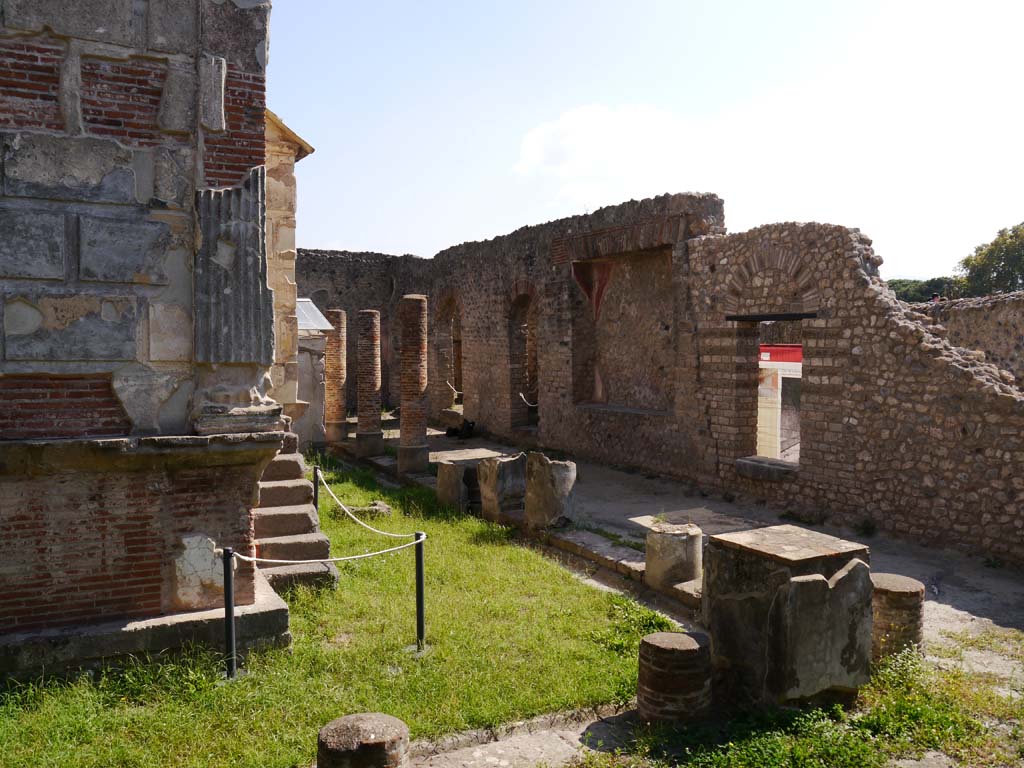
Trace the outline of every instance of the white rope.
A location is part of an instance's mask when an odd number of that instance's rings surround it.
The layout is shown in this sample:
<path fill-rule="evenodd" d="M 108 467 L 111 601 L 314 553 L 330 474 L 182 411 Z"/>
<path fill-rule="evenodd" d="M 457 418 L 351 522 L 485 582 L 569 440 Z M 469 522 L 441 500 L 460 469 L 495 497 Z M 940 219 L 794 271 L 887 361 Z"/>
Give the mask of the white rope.
<path fill-rule="evenodd" d="M 426 541 L 426 535 L 422 539 L 406 543 L 395 547 L 370 553 L 343 557 L 305 560 L 286 560 L 251 557 L 237 553 L 233 553 L 233 556 L 247 562 L 279 564 L 311 564 L 333 562 L 339 562 L 357 560 L 398 551 L 417 544 L 421 541 Z"/>
<path fill-rule="evenodd" d="M 519 396 L 528 407 L 535 408 L 539 406 L 534 403 L 530 403 L 522 392 L 520 391 Z"/>
<path fill-rule="evenodd" d="M 324 479 L 322 473 L 318 473 L 322 483 L 335 502 L 351 519 L 363 527 L 373 532 L 387 537 L 400 538 L 411 538 L 415 537 L 416 533 L 403 534 L 399 534 L 382 531 L 373 527 L 362 521 L 353 514 L 338 498 Z"/>
<path fill-rule="evenodd" d="M 463 393 L 459 391 L 450 383 L 451 382 L 446 380 L 446 383 L 455 395 L 459 395 Z"/>

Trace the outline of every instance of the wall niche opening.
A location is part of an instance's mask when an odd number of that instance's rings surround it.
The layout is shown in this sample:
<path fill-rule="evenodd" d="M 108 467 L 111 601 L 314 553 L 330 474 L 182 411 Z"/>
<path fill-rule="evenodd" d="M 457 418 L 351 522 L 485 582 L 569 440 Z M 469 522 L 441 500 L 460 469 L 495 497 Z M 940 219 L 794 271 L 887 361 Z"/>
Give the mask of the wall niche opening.
<path fill-rule="evenodd" d="M 533 429 L 539 424 L 539 385 L 537 347 L 537 302 L 528 294 L 522 294 L 512 302 L 509 317 L 511 424 L 512 429 Z"/>
<path fill-rule="evenodd" d="M 445 399 L 444 408 L 454 408 L 459 411 L 463 403 L 462 340 L 461 311 L 457 302 L 452 296 L 443 302 L 438 313 L 435 352 L 437 356 L 437 371 L 444 384 Z"/>
<path fill-rule="evenodd" d="M 577 406 L 645 414 L 666 414 L 671 405 L 671 362 L 673 358 L 673 332 L 672 261 L 670 248 L 662 248 L 597 260 L 577 261 L 572 266 L 574 278 L 580 289 L 573 306 L 573 396 Z"/>
<path fill-rule="evenodd" d="M 798 465 L 800 460 L 801 434 L 800 426 L 803 353 L 801 322 L 794 320 L 769 320 L 758 322 L 758 347 L 757 438 L 756 456 Z"/>

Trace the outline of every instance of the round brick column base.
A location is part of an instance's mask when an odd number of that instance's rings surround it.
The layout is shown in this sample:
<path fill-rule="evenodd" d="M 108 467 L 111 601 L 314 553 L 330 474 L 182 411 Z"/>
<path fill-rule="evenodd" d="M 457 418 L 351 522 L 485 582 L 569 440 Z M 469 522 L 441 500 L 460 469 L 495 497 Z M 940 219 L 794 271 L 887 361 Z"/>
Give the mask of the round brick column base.
<path fill-rule="evenodd" d="M 418 474 L 426 472 L 429 467 L 429 448 L 426 444 L 421 446 L 399 446 L 397 458 L 398 464 L 398 471 L 402 474 Z"/>
<path fill-rule="evenodd" d="M 873 587 L 872 608 L 873 619 L 872 632 L 872 657 L 875 662 L 909 647 L 920 649 L 923 642 L 923 633 L 925 588 L 922 582 L 897 574 L 871 572 L 871 578 Z"/>
<path fill-rule="evenodd" d="M 404 768 L 408 762 L 409 730 L 405 723 L 389 715 L 374 713 L 364 713 L 345 716 L 332 721 L 319 730 L 316 768 Z"/>
<path fill-rule="evenodd" d="M 700 633 L 678 633 L 662 632 L 648 635 L 642 639 L 639 654 L 639 672 L 637 701 L 638 713 L 644 721 L 680 721 L 700 719 L 709 713 L 712 699 L 710 645 L 707 635 Z"/>
<path fill-rule="evenodd" d="M 355 438 L 355 452 L 357 457 L 362 458 L 380 455 L 384 453 L 384 439 L 382 430 L 375 432 L 357 432 Z"/>

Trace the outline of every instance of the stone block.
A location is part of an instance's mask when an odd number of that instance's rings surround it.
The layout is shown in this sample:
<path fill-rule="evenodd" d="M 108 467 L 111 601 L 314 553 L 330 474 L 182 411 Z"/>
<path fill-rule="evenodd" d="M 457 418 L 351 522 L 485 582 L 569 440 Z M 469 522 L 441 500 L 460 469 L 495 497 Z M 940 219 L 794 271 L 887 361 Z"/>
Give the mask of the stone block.
<path fill-rule="evenodd" d="M 203 3 L 202 19 L 204 40 L 204 50 L 226 59 L 232 66 L 245 72 L 263 73 L 267 63 L 268 29 L 271 6 L 270 0 L 233 0 L 229 2 L 207 1 Z"/>
<path fill-rule="evenodd" d="M 137 303 L 135 297 L 110 297 L 86 295 L 68 296 L 13 296 L 5 302 L 4 338 L 7 360 L 135 360 L 138 319 Z"/>
<path fill-rule="evenodd" d="M 553 461 L 540 452 L 530 452 L 527 458 L 526 470 L 525 525 L 528 530 L 535 530 L 564 525 L 575 519 L 575 502 L 576 464 L 571 461 Z"/>
<path fill-rule="evenodd" d="M 138 218 L 117 218 L 81 216 L 79 228 L 80 236 L 80 276 L 83 281 L 90 281 L 162 285 L 168 282 L 162 266 L 170 240 L 170 230 L 167 224 Z"/>
<path fill-rule="evenodd" d="M 429 467 L 429 448 L 427 445 L 417 446 L 400 446 L 398 448 L 398 470 L 400 474 L 421 474 L 426 472 Z"/>
<path fill-rule="evenodd" d="M 873 617 L 872 634 L 872 659 L 876 662 L 891 654 L 898 653 L 908 647 L 921 648 L 923 641 L 925 586 L 920 581 L 896 574 L 886 573 L 871 573 L 873 587 L 872 608 Z"/>
<path fill-rule="evenodd" d="M 654 589 L 663 590 L 670 590 L 679 583 L 700 580 L 703 569 L 703 535 L 701 529 L 694 524 L 674 525 L 660 522 L 649 531 L 646 538 L 645 555 L 646 568 L 645 573 L 645 582 Z"/>
<path fill-rule="evenodd" d="M 467 465 L 448 461 L 442 461 L 437 464 L 438 471 L 436 493 L 439 504 L 450 507 L 459 511 L 466 511 L 469 506 L 469 490 L 466 480 Z"/>
<path fill-rule="evenodd" d="M 377 713 L 359 713 L 345 716 L 332 721 L 320 729 L 318 736 L 317 768 L 403 768 L 408 764 L 409 730 L 405 723 L 391 716 Z"/>
<path fill-rule="evenodd" d="M 866 680 L 870 653 L 870 592 L 867 565 L 869 554 L 865 546 L 794 526 L 786 525 L 711 536 L 705 549 L 702 606 L 705 625 L 711 634 L 715 695 L 724 706 L 742 708 L 783 703 L 793 698 L 809 698 L 832 691 L 845 694 Z"/>
<path fill-rule="evenodd" d="M 155 362 L 190 361 L 192 352 L 192 315 L 188 308 L 177 304 L 154 302 L 149 305 L 149 359 Z"/>
<path fill-rule="evenodd" d="M 226 128 L 226 121 L 224 108 L 226 68 L 226 61 L 221 57 L 204 55 L 200 58 L 199 77 L 200 111 L 200 120 L 204 129 L 213 132 L 223 132 Z"/>
<path fill-rule="evenodd" d="M 64 215 L 59 213 L 8 209 L 0 211 L 0 278 L 63 279 L 65 254 Z"/>
<path fill-rule="evenodd" d="M 182 52 L 191 52 L 197 39 L 196 4 L 193 0 L 149 0 L 147 20 L 147 45 L 150 50 L 173 53 Z"/>
<path fill-rule="evenodd" d="M 6 195 L 61 200 L 136 203 L 136 179 L 132 167 L 133 153 L 112 141 L 91 138 L 55 136 L 39 134 L 19 134 L 15 136 L 8 135 L 3 142 L 3 190 Z"/>
<path fill-rule="evenodd" d="M 32 31 L 40 31 L 47 26 L 59 35 L 130 46 L 133 41 L 133 12 L 134 0 L 76 0 L 73 12 L 69 10 L 67 0 L 3 0 L 4 26 L 14 29 Z"/>
<path fill-rule="evenodd" d="M 168 70 L 162 93 L 158 116 L 158 125 L 163 132 L 187 134 L 195 129 L 195 116 L 196 80 L 192 70 L 172 67 Z"/>
<path fill-rule="evenodd" d="M 382 431 L 375 432 L 357 432 L 355 436 L 355 453 L 358 458 L 366 458 L 383 454 L 385 445 Z"/>
<path fill-rule="evenodd" d="M 192 203 L 192 191 L 194 164 L 194 153 L 189 149 L 177 149 L 157 148 L 154 153 L 153 197 L 170 207 L 179 209 L 190 207 Z"/>
<path fill-rule="evenodd" d="M 503 515 L 512 512 L 519 512 L 523 510 L 526 491 L 526 472 L 527 458 L 525 452 L 514 456 L 489 457 L 480 461 L 477 470 L 481 502 L 481 513 L 484 518 L 495 522 L 500 520 Z"/>

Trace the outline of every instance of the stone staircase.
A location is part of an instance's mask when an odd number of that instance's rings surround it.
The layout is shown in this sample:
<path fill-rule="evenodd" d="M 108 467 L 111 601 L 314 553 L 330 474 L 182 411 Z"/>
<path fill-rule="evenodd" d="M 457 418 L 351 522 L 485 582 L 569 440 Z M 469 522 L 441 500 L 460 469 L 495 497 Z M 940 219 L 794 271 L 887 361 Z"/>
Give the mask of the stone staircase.
<path fill-rule="evenodd" d="M 290 434 L 285 437 L 283 449 L 266 468 L 259 484 L 259 505 L 254 511 L 256 557 L 291 560 L 317 559 L 330 557 L 330 542 L 320 530 L 318 513 L 313 503 L 313 484 L 305 478 L 305 465 L 302 455 L 297 452 L 297 435 Z M 335 586 L 338 580 L 338 571 L 333 563 L 320 564 L 274 565 L 258 565 L 260 571 L 276 591 L 298 584 L 320 587 Z"/>

